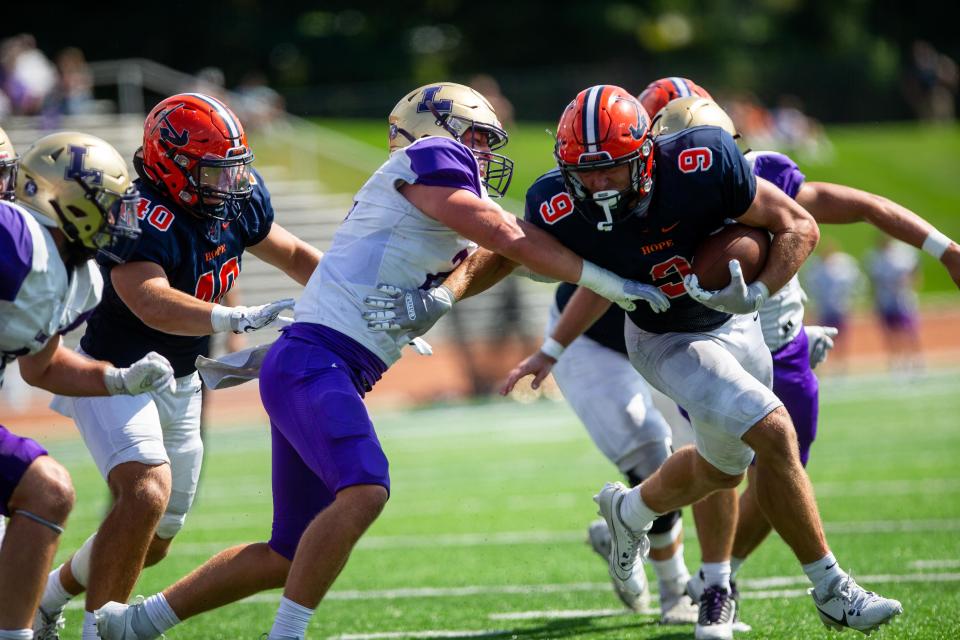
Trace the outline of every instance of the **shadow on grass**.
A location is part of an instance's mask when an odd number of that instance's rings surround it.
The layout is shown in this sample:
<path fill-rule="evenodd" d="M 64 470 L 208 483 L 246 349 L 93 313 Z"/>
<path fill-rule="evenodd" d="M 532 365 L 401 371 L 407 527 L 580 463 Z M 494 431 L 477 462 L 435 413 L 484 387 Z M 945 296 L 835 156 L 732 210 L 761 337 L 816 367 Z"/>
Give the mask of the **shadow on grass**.
<path fill-rule="evenodd" d="M 538 626 L 497 631 L 472 633 L 461 635 L 444 635 L 444 639 L 457 640 L 484 638 L 496 639 L 505 638 L 520 640 L 553 640 L 563 638 L 591 637 L 595 635 L 608 635 L 613 633 L 620 637 L 630 637 L 654 640 L 686 640 L 690 638 L 692 625 L 665 627 L 654 621 L 635 621 L 611 625 L 598 625 L 597 622 L 609 618 L 585 616 L 581 618 L 572 618 L 548 621 Z M 414 640 L 438 637 L 433 634 L 420 636 L 413 632 L 407 638 Z"/>

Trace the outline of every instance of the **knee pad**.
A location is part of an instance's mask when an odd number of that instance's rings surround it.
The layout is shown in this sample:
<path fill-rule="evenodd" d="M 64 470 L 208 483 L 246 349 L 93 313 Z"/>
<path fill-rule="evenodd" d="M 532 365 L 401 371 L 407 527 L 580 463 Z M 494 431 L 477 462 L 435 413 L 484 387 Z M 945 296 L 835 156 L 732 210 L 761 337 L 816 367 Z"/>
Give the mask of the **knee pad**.
<path fill-rule="evenodd" d="M 185 522 L 186 516 L 192 504 L 195 493 L 189 492 L 172 491 L 166 510 L 159 520 L 155 534 L 162 539 L 170 539 L 177 535 L 182 528 Z"/>
<path fill-rule="evenodd" d="M 170 458 L 172 481 L 172 488 L 167 507 L 157 526 L 156 534 L 159 538 L 166 539 L 174 538 L 182 528 L 195 497 L 202 461 L 203 447 L 199 446 L 183 451 L 167 451 Z"/>
<path fill-rule="evenodd" d="M 670 439 L 661 439 L 643 444 L 622 458 L 619 465 L 633 486 L 640 483 L 643 479 L 652 475 L 666 460 L 671 454 Z"/>
<path fill-rule="evenodd" d="M 682 531 L 682 526 L 681 511 L 677 510 L 662 515 L 655 519 L 648 534 L 651 543 L 651 547 L 656 548 L 667 546 L 675 541 L 679 536 Z"/>

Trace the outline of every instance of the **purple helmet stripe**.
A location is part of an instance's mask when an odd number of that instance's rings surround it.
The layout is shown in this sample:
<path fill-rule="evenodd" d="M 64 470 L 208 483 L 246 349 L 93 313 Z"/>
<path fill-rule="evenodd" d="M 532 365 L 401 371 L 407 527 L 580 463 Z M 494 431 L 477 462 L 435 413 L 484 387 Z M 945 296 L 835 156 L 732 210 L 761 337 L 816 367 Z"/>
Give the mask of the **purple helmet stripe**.
<path fill-rule="evenodd" d="M 200 99 L 210 105 L 224 121 L 228 129 L 231 138 L 235 138 L 239 139 L 241 136 L 241 129 L 239 124 L 233 116 L 229 109 L 223 103 L 216 99 L 206 95 L 198 93 L 187 93 L 183 95 L 189 95 Z"/>
<path fill-rule="evenodd" d="M 679 97 L 687 97 L 693 95 L 687 83 L 686 79 L 678 77 L 670 77 L 669 80 L 675 87 L 677 91 Z"/>

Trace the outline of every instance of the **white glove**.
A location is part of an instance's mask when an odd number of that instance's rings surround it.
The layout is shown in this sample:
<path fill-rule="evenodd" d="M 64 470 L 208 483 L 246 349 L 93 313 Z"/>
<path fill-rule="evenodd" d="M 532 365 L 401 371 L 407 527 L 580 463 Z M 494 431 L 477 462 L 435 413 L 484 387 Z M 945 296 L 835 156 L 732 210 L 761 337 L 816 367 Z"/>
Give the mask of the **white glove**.
<path fill-rule="evenodd" d="M 838 329 L 834 327 L 818 326 L 804 326 L 805 333 L 808 340 L 809 360 L 811 369 L 813 369 L 826 360 L 829 351 L 833 349 L 834 345 L 834 339 L 838 334 Z"/>
<path fill-rule="evenodd" d="M 142 358 L 125 368 L 107 367 L 104 376 L 105 385 L 110 395 L 137 395 L 150 392 L 167 391 L 174 392 L 176 387 L 173 368 L 166 358 L 155 352 L 150 352 Z"/>
<path fill-rule="evenodd" d="M 445 314 L 451 309 L 456 300 L 454 294 L 446 287 L 442 285 L 429 290 L 413 289 L 405 289 L 382 283 L 376 287 L 385 295 L 380 296 L 370 295 L 365 297 L 364 302 L 371 310 L 362 312 L 362 317 L 367 321 L 369 329 L 375 331 L 397 331 L 401 333 L 396 342 L 402 345 L 425 333 Z"/>
<path fill-rule="evenodd" d="M 635 281 L 625 279 L 584 259 L 580 280 L 576 284 L 583 286 L 614 302 L 627 311 L 632 311 L 637 307 L 633 301 L 639 299 L 647 302 L 656 314 L 667 310 L 670 306 L 669 298 L 656 287 Z"/>
<path fill-rule="evenodd" d="M 718 311 L 736 314 L 749 314 L 758 311 L 769 296 L 769 290 L 763 282 L 758 281 L 747 285 L 744 280 L 741 267 L 739 261 L 735 259 L 729 261 L 728 265 L 732 281 L 724 288 L 718 291 L 708 291 L 700 288 L 697 276 L 693 274 L 685 276 L 683 281 L 685 289 L 690 296 L 702 304 Z"/>
<path fill-rule="evenodd" d="M 259 330 L 273 323 L 282 311 L 292 309 L 295 305 L 295 299 L 283 299 L 272 303 L 256 306 L 240 306 L 230 307 L 215 305 L 211 313 L 211 325 L 215 333 L 230 331 L 237 333 L 245 333 Z"/>

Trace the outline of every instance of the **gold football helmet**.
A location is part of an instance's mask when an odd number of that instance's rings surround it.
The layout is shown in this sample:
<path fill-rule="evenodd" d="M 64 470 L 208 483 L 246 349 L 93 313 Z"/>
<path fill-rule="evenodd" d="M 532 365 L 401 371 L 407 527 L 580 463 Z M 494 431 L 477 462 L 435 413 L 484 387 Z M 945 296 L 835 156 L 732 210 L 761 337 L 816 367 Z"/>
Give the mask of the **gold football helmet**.
<path fill-rule="evenodd" d="M 513 171 L 513 161 L 503 155 L 491 152 L 506 145 L 509 138 L 490 103 L 482 94 L 467 86 L 450 82 L 439 82 L 423 86 L 409 93 L 400 100 L 389 115 L 389 147 L 391 152 L 404 147 L 418 139 L 428 136 L 439 136 L 452 138 L 460 142 L 469 129 L 486 134 L 486 145 L 476 138 L 470 146 L 479 163 L 482 177 L 489 193 L 495 197 L 502 197 L 508 189 Z"/>
<path fill-rule="evenodd" d="M 654 137 L 675 133 L 688 128 L 699 126 L 710 125 L 720 127 L 737 139 L 738 134 L 732 121 L 723 109 L 712 100 L 696 96 L 690 96 L 672 100 L 654 117 L 651 129 Z"/>
<path fill-rule="evenodd" d="M 130 255 L 140 235 L 136 210 L 139 198 L 138 190 L 132 185 L 126 162 L 110 144 L 94 136 L 75 132 L 63 132 L 48 135 L 36 141 L 22 157 L 16 183 L 16 199 L 33 211 L 40 222 L 49 227 L 58 227 L 72 246 L 88 257 L 98 252 L 117 262 L 122 262 Z"/>
<path fill-rule="evenodd" d="M 16 153 L 13 145 L 4 130 L 0 127 L 0 200 L 14 200 L 16 177 L 20 159 Z"/>

